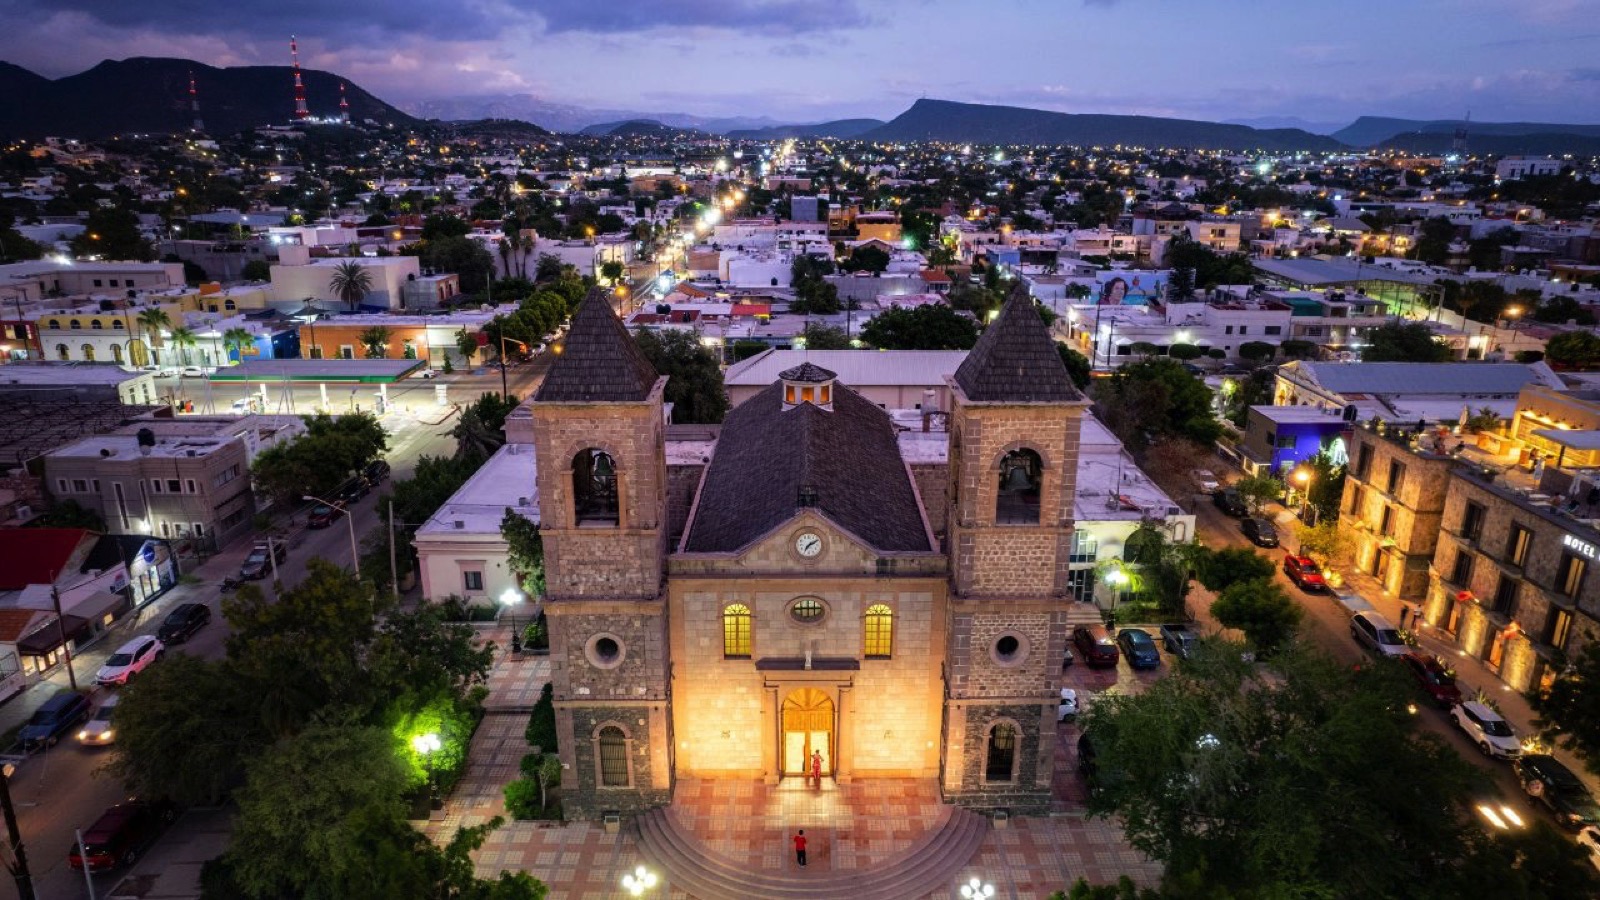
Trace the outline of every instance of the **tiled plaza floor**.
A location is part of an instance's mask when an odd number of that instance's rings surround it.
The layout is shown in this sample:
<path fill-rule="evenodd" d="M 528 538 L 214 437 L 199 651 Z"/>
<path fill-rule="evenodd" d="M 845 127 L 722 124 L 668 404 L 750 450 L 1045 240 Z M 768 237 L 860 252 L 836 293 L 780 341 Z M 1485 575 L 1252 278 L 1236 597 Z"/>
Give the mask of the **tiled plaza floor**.
<path fill-rule="evenodd" d="M 845 786 L 828 781 L 820 789 L 791 781 L 772 787 L 755 780 L 713 781 L 683 778 L 676 783 L 671 815 L 681 828 L 698 839 L 708 851 L 748 863 L 751 869 L 785 873 L 793 858 L 789 840 L 796 828 L 807 828 L 810 863 L 834 870 L 865 870 L 885 864 L 941 822 L 945 811 L 932 780 L 866 779 Z M 980 876 L 996 885 L 998 897 L 1042 898 L 1082 877 L 1108 884 L 1124 873 L 1147 886 L 1159 878 L 1160 868 L 1128 847 L 1117 824 L 1082 816 L 1082 781 L 1075 775 L 1077 726 L 1059 725 L 1052 817 L 1012 819 L 1005 827 L 991 830 L 962 877 Z M 621 897 L 620 878 L 643 861 L 628 827 L 613 835 L 593 824 L 510 822 L 491 834 L 475 858 L 479 875 L 493 878 L 503 870 L 525 870 L 550 886 L 552 898 L 586 900 Z M 459 827 L 479 824 L 504 813 L 503 786 L 518 776 L 518 763 L 527 749 L 523 735 L 530 708 L 549 674 L 549 659 L 501 654 L 491 674 L 490 710 L 472 741 L 466 774 L 446 804 L 444 819 L 426 825 L 427 834 L 443 839 Z M 1143 674 L 1083 671 L 1074 675 L 1081 694 L 1117 686 L 1117 690 L 1137 690 Z M 655 896 L 691 900 L 692 896 L 665 884 Z M 509 641 L 509 628 L 488 636 L 504 647 Z M 955 885 L 932 897 L 942 900 L 958 896 Z"/>

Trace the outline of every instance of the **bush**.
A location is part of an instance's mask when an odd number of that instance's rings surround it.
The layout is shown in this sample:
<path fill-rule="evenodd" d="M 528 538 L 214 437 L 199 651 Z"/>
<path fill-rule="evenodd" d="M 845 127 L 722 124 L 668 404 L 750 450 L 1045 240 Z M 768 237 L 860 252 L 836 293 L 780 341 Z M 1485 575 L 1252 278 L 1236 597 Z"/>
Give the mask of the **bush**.
<path fill-rule="evenodd" d="M 498 608 L 494 606 L 467 603 L 462 597 L 452 595 L 438 602 L 446 622 L 492 622 L 496 620 Z"/>
<path fill-rule="evenodd" d="M 506 785 L 504 789 L 505 804 L 508 812 L 515 818 L 521 820 L 536 819 L 540 817 L 540 790 L 537 782 L 529 778 L 519 778 Z"/>
<path fill-rule="evenodd" d="M 556 728 L 556 721 L 553 703 L 553 689 L 551 684 L 547 682 L 542 690 L 540 698 L 535 705 L 525 732 L 525 737 L 529 745 L 537 747 L 543 752 L 552 753 L 558 751 L 558 740 Z"/>
<path fill-rule="evenodd" d="M 1205 353 L 1209 358 L 1219 360 L 1225 360 L 1227 357 L 1227 352 L 1220 348 L 1211 348 Z"/>
<path fill-rule="evenodd" d="M 1202 348 L 1192 344 L 1182 343 L 1175 343 L 1168 348 L 1168 356 L 1183 361 L 1193 360 L 1205 355 L 1206 351 Z"/>
<path fill-rule="evenodd" d="M 1253 362 L 1266 362 L 1274 356 L 1276 349 L 1273 345 L 1263 342 L 1245 342 L 1239 347 L 1237 355 L 1242 359 Z"/>
<path fill-rule="evenodd" d="M 542 613 L 537 619 L 525 627 L 523 631 L 523 645 L 525 650 L 534 651 L 549 651 L 549 640 L 548 627 L 545 617 Z"/>

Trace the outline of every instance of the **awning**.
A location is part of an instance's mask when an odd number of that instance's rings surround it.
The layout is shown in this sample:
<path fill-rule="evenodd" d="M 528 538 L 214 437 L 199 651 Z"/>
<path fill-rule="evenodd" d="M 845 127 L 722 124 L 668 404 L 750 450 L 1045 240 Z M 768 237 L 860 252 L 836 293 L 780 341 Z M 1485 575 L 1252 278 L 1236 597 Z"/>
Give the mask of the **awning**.
<path fill-rule="evenodd" d="M 18 653 L 27 656 L 46 656 L 61 648 L 60 629 L 53 619 L 49 624 L 21 638 L 16 644 Z M 89 620 L 73 615 L 62 615 L 61 624 L 65 629 L 68 640 L 74 640 L 88 630 L 90 625 Z"/>
<path fill-rule="evenodd" d="M 99 620 L 108 614 L 119 612 L 130 604 L 125 594 L 109 591 L 100 591 L 89 595 L 75 603 L 65 611 L 68 619 L 76 617 L 89 621 Z"/>

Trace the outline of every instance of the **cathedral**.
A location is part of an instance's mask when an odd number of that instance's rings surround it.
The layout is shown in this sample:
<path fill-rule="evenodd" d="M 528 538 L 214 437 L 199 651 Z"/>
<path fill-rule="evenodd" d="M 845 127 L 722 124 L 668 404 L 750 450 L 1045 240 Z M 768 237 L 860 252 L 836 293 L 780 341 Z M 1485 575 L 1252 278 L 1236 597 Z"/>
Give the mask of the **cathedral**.
<path fill-rule="evenodd" d="M 564 349 L 530 403 L 545 562 L 552 669 L 567 815 L 579 819 L 633 813 L 670 802 L 676 777 L 779 780 L 800 777 L 814 765 L 839 782 L 878 777 L 933 779 L 948 803 L 1022 813 L 1042 812 L 1049 802 L 1058 694 L 1072 608 L 1068 588 L 1079 430 L 1088 403 L 1072 383 L 1029 296 L 1017 289 L 948 382 L 949 409 L 922 411 L 922 433 L 914 434 L 825 368 L 804 362 L 732 409 L 721 426 L 671 426 L 665 385 L 599 291 L 592 292 L 574 316 Z"/>

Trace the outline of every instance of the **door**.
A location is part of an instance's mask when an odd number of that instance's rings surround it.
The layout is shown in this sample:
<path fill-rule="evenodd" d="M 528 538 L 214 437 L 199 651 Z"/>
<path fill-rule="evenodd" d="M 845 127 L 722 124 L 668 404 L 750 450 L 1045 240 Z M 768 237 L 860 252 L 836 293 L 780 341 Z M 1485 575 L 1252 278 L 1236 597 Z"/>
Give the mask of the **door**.
<path fill-rule="evenodd" d="M 825 776 L 833 773 L 834 754 L 832 744 L 834 732 L 834 703 L 826 693 L 814 688 L 801 688 L 789 693 L 782 707 L 782 734 L 783 774 L 797 776 L 810 774 L 812 754 L 820 752 L 822 759 L 822 771 Z"/>

